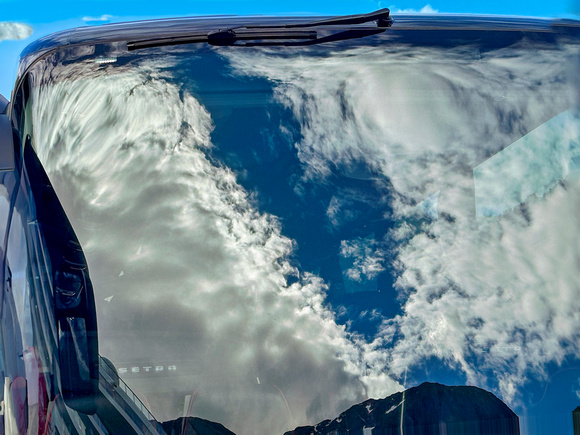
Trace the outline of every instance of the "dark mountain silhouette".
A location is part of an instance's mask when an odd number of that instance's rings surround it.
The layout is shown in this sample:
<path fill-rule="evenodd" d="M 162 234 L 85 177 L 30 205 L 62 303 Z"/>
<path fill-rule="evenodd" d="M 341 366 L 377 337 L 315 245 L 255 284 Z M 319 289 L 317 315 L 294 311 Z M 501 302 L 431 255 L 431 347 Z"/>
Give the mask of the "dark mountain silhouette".
<path fill-rule="evenodd" d="M 403 398 L 403 393 L 396 393 L 383 399 L 370 399 L 353 406 L 333 420 L 325 420 L 315 426 L 304 426 L 285 433 L 285 435 L 309 435 L 313 434 L 354 435 L 400 435 L 401 411 L 403 411 L 403 435 L 519 435 L 519 418 L 511 409 L 493 394 L 477 387 L 467 386 L 446 386 L 439 383 L 426 383 L 406 390 Z"/>
<path fill-rule="evenodd" d="M 196 417 L 180 418 L 162 423 L 162 426 L 167 435 L 236 435 L 221 424 Z"/>

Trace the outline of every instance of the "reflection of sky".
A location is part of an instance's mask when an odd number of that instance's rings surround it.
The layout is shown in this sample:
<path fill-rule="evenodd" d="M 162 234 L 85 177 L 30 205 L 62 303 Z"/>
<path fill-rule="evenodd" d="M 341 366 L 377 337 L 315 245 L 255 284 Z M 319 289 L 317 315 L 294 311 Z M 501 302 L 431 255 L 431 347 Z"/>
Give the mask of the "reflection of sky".
<path fill-rule="evenodd" d="M 561 185 L 530 204 L 525 213 L 517 210 L 481 227 L 474 226 L 481 175 L 473 170 L 494 155 L 506 155 L 518 137 L 566 109 L 567 82 L 553 53 L 497 46 L 495 55 L 476 51 L 454 53 L 450 48 L 413 49 L 392 43 L 387 54 L 365 49 L 334 58 L 312 55 L 290 59 L 262 50 L 229 51 L 183 60 L 169 73 L 148 62 L 141 73 L 132 69 L 88 85 L 82 81 L 55 84 L 38 97 L 34 134 L 45 142 L 39 153 L 67 206 L 76 206 L 71 219 L 85 248 L 99 298 L 116 296 L 99 308 L 103 352 L 117 362 L 130 353 L 141 359 L 174 356 L 188 361 L 198 374 L 187 381 L 201 391 L 198 411 L 234 429 L 251 427 L 240 418 L 251 414 L 268 429 L 274 423 L 290 429 L 277 388 L 284 392 L 297 424 L 334 415 L 365 395 L 384 396 L 398 387 L 385 373 L 398 378 L 409 366 L 411 383 L 427 380 L 476 384 L 493 390 L 519 411 L 540 398 L 547 377 L 563 367 L 574 371 L 577 304 L 576 247 L 570 245 L 571 234 L 577 234 L 575 186 Z M 173 415 L 183 404 L 157 404 L 162 415 Z M 558 404 L 566 408 L 576 393 L 561 391 Z M 250 399 L 241 404 L 227 390 L 227 383 Z M 67 115 L 49 110 L 57 99 Z M 177 87 L 185 76 L 197 85 Z M 118 337 L 123 329 L 136 336 Z"/>
<path fill-rule="evenodd" d="M 178 361 L 180 369 L 187 369 L 185 378 L 164 378 L 155 382 L 136 379 L 132 385 L 146 395 L 160 419 L 175 417 L 183 410 L 183 397 L 197 389 L 195 413 L 219 422 L 239 432 L 262 433 L 281 432 L 295 426 L 284 405 L 286 398 L 296 421 L 318 421 L 365 397 L 365 388 L 397 389 L 397 384 L 374 368 L 370 373 L 361 361 L 385 359 L 361 340 L 351 339 L 324 303 L 325 282 L 307 271 L 299 274 L 289 258 L 295 243 L 281 233 L 281 220 L 256 208 L 254 194 L 237 183 L 238 176 L 229 168 L 208 159 L 210 133 L 226 120 L 211 116 L 194 98 L 162 79 L 157 71 L 145 66 L 143 72 L 131 71 L 94 83 L 78 82 L 54 84 L 36 101 L 35 130 L 39 152 L 67 208 L 87 255 L 98 301 L 101 352 L 119 364 L 143 361 L 140 365 Z M 54 101 L 59 101 L 60 111 L 49 110 Z M 159 112 L 158 107 L 171 107 L 168 112 Z M 92 120 L 81 129 L 77 127 L 87 119 Z"/>
<path fill-rule="evenodd" d="M 295 144 L 306 171 L 305 179 L 332 186 L 334 174 L 354 161 L 365 163 L 387 178 L 394 188 L 388 201 L 392 216 L 406 219 L 392 234 L 410 241 L 398 248 L 396 287 L 403 291 L 403 315 L 385 323 L 384 334 L 405 339 L 396 341 L 391 354 L 395 373 L 413 363 L 419 366 L 411 375 L 417 379 L 454 378 L 436 367 L 442 363 L 464 372 L 468 382 L 494 388 L 522 414 L 551 361 L 562 361 L 563 354 L 577 355 L 571 316 L 561 303 L 577 294 L 577 277 L 568 270 L 575 270 L 576 247 L 570 246 L 567 231 L 575 231 L 576 200 L 563 206 L 569 197 L 559 189 L 545 202 L 533 202 L 525 209 L 476 232 L 470 220 L 485 201 L 494 201 L 494 196 L 482 194 L 484 188 L 521 189 L 516 206 L 531 193 L 546 194 L 567 172 L 577 139 L 577 122 L 552 120 L 521 141 L 534 145 L 525 151 L 535 159 L 536 168 L 520 156 L 510 160 L 513 166 L 505 170 L 514 183 L 502 183 L 500 174 L 481 176 L 482 164 L 476 172 L 475 187 L 471 168 L 508 146 L 498 157 L 523 148 L 517 143 L 508 148 L 511 142 L 566 108 L 566 90 L 547 52 L 533 60 L 527 52 L 500 48 L 493 59 L 482 47 L 479 61 L 462 66 L 466 52 L 458 64 L 438 63 L 436 51 L 423 52 L 419 49 L 408 59 L 399 59 L 396 45 L 384 58 L 358 53 L 370 62 L 361 65 L 347 56 L 337 73 L 335 58 L 293 61 L 291 68 L 275 56 L 243 55 L 231 52 L 232 64 L 250 76 L 263 75 L 280 84 L 275 93 L 277 99 L 292 111 L 301 124 L 301 139 Z M 564 131 L 552 146 L 547 136 L 559 129 Z M 553 208 L 563 213 L 557 221 L 547 217 Z M 545 251 L 534 251 L 532 246 L 543 242 Z M 565 351 L 559 347 L 562 340 L 572 346 Z M 429 218 L 421 222 L 417 212 Z M 539 157 L 538 146 L 547 150 Z M 571 400 L 570 391 L 561 396 Z M 404 65 L 414 66 L 410 74 Z"/>
<path fill-rule="evenodd" d="M 296 241 L 296 258 L 301 269 L 321 276 L 329 283 L 328 298 L 336 307 L 342 306 L 349 310 L 350 321 L 365 324 L 365 328 L 377 327 L 377 317 L 365 320 L 357 318 L 361 313 L 378 307 L 393 316 L 399 308 L 391 303 L 395 296 L 392 290 L 392 277 L 388 274 L 373 274 L 363 281 L 351 278 L 355 270 L 365 266 L 353 256 L 340 255 L 341 246 L 354 240 L 368 238 L 370 234 L 382 241 L 393 224 L 384 215 L 390 213 L 388 201 L 388 188 L 384 181 L 361 175 L 364 171 L 355 164 L 332 175 L 328 184 L 306 183 L 301 179 L 302 169 L 294 144 L 301 136 L 300 128 L 286 108 L 274 104 L 271 84 L 261 78 L 236 78 L 227 74 L 219 78 L 220 87 L 231 89 L 244 88 L 243 101 L 239 107 L 223 107 L 223 99 L 229 102 L 231 97 L 218 93 L 213 95 L 208 89 L 216 88 L 216 77 L 207 71 L 224 70 L 228 68 L 209 56 L 195 61 L 196 68 L 187 68 L 188 77 L 193 78 L 197 89 L 192 91 L 211 112 L 216 125 L 212 133 L 212 155 L 239 174 L 239 182 L 252 193 L 260 209 L 280 217 L 284 234 Z M 376 256 L 375 267 L 383 268 L 385 252 Z M 375 293 L 361 297 L 352 294 L 369 291 Z M 256 100 L 262 104 L 254 106 Z"/>

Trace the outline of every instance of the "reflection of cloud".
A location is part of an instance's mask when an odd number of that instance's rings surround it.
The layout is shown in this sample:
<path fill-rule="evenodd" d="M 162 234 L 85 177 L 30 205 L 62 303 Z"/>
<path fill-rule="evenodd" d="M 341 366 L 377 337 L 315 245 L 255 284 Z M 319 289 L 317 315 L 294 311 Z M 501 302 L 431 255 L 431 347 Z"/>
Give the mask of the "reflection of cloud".
<path fill-rule="evenodd" d="M 467 374 L 469 382 L 497 389 L 510 401 L 529 376 L 543 376 L 546 365 L 579 353 L 580 301 L 577 297 L 580 281 L 576 273 L 580 250 L 572 241 L 580 237 L 578 182 L 549 179 L 543 199 L 531 197 L 525 205 L 498 219 L 476 223 L 473 168 L 536 127 L 567 108 L 571 93 L 561 52 L 550 49 L 520 49 L 517 45 L 485 54 L 458 49 L 412 48 L 389 43 L 384 54 L 381 48 L 352 49 L 326 57 L 306 57 L 289 61 L 281 56 L 235 52 L 227 54 L 237 72 L 268 77 L 275 84 L 276 99 L 291 110 L 301 126 L 301 139 L 296 146 L 306 177 L 322 183 L 334 170 L 362 161 L 391 181 L 393 216 L 402 222 L 392 234 L 400 243 L 396 264 L 403 314 L 384 321 L 381 338 L 396 340 L 389 355 L 391 371 L 400 375 L 407 368 L 436 356 Z M 437 220 L 421 223 L 420 233 L 406 221 L 417 214 L 417 204 L 437 191 Z M 539 171 L 525 172 L 525 178 L 513 181 L 535 193 L 535 184 L 543 186 Z M 563 126 L 567 145 L 578 140 L 577 119 Z M 539 144 L 538 162 L 553 158 L 557 167 L 568 164 Z M 326 214 L 334 224 L 341 201 L 333 199 Z M 524 192 L 511 207 L 528 198 Z M 512 163 L 524 165 L 526 161 L 515 159 Z M 435 208 L 429 207 L 433 219 Z"/>
<path fill-rule="evenodd" d="M 350 260 L 350 267 L 342 272 L 350 279 L 359 282 L 362 280 L 371 280 L 384 270 L 383 262 L 384 253 L 376 249 L 376 241 L 371 237 L 363 239 L 347 240 L 341 241 L 340 251 L 341 259 L 341 263 Z"/>
<path fill-rule="evenodd" d="M 552 98 L 549 90 L 541 87 L 536 95 L 529 93 L 529 107 L 522 107 L 519 95 L 533 83 L 534 67 L 545 64 L 543 75 L 561 76 L 561 68 L 542 59 L 531 62 L 528 80 L 515 82 L 509 89 L 508 98 L 496 101 L 497 97 L 505 94 L 504 83 L 510 83 L 509 67 L 503 59 L 483 59 L 476 63 L 477 53 L 471 59 L 465 52 L 447 53 L 450 63 L 432 62 L 434 50 L 417 48 L 410 57 L 408 48 L 392 44 L 387 54 L 365 48 L 349 50 L 341 57 L 293 59 L 291 67 L 284 57 L 267 56 L 267 61 L 256 56 L 230 56 L 234 66 L 248 74 L 267 76 L 279 84 L 275 90 L 278 100 L 292 109 L 302 126 L 303 139 L 297 144 L 299 158 L 305 163 L 306 177 L 324 177 L 331 173 L 331 167 L 346 167 L 353 162 L 364 161 L 373 169 L 388 175 L 397 192 L 403 192 L 419 203 L 442 185 L 451 186 L 471 172 L 471 167 L 503 148 L 507 134 L 514 135 L 526 125 L 541 124 L 550 108 L 543 102 Z M 437 175 L 451 167 L 455 168 L 443 179 Z M 323 80 L 327 75 L 333 75 L 333 80 Z M 520 71 L 518 75 L 526 75 L 528 71 Z"/>
<path fill-rule="evenodd" d="M 248 193 L 237 184 L 235 175 L 226 167 L 213 165 L 206 157 L 212 128 L 210 114 L 192 97 L 160 78 L 155 66 L 102 77 L 97 80 L 62 81 L 36 91 L 34 96 L 34 129 L 39 155 L 65 204 L 87 255 L 98 299 L 111 298 L 108 304 L 98 304 L 102 353 L 118 363 L 130 360 L 150 362 L 173 360 L 190 369 L 187 376 L 156 383 L 136 379 L 132 385 L 140 391 L 158 393 L 172 390 L 171 396 L 149 401 L 160 419 L 175 417 L 183 410 L 183 398 L 195 388 L 198 392 L 195 411 L 240 433 L 272 434 L 294 427 L 279 391 L 283 392 L 295 421 L 316 421 L 334 414 L 365 396 L 394 391 L 398 386 L 381 370 L 387 357 L 375 350 L 379 343 L 367 344 L 347 335 L 324 303 L 325 282 L 307 273 L 291 286 L 286 284 L 286 277 L 297 273 L 287 260 L 294 243 L 282 235 L 277 218 L 258 212 L 251 204 Z"/>
<path fill-rule="evenodd" d="M 576 297 L 580 283 L 575 272 L 579 251 L 570 241 L 580 229 L 575 217 L 580 210 L 577 186 L 559 186 L 543 200 L 529 202 L 525 215 L 517 211 L 498 220 L 484 222 L 476 231 L 466 225 L 439 221 L 431 226 L 432 239 L 422 234 L 416 236 L 401 250 L 399 258 L 402 274 L 398 282 L 401 288 L 414 291 L 407 299 L 404 316 L 398 320 L 407 339 L 396 344 L 394 352 L 402 361 L 432 354 L 460 364 L 472 383 L 487 371 L 508 364 L 509 368 L 497 375 L 504 397 L 510 398 L 529 372 L 540 376 L 549 361 L 562 362 L 566 355 L 577 353 L 577 329 L 580 325 L 575 314 L 580 307 Z"/>
<path fill-rule="evenodd" d="M 28 38 L 32 34 L 33 30 L 29 25 L 21 23 L 15 22 L 0 22 L 0 41 L 5 40 L 19 40 Z"/>
<path fill-rule="evenodd" d="M 354 225 L 357 220 L 364 220 L 368 218 L 365 214 L 365 210 L 367 210 L 381 200 L 380 195 L 373 195 L 363 189 L 349 188 L 338 189 L 332 197 L 326 210 L 326 215 L 331 225 L 333 231 L 340 231 L 342 228 Z"/>

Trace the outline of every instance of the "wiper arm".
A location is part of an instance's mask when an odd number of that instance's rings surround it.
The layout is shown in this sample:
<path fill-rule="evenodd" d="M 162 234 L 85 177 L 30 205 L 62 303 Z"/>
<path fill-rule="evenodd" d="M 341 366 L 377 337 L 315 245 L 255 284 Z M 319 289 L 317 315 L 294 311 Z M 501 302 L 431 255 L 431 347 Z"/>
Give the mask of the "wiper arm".
<path fill-rule="evenodd" d="M 382 32 L 392 25 L 389 9 L 385 8 L 371 13 L 342 16 L 303 23 L 293 23 L 270 25 L 254 25 L 242 26 L 206 33 L 201 32 L 178 36 L 135 41 L 131 41 L 127 43 L 128 50 L 165 46 L 205 42 L 214 45 L 223 46 L 240 45 L 235 42 L 249 40 L 293 40 L 297 42 L 260 42 L 241 44 L 242 46 L 285 45 L 311 45 L 326 42 L 363 37 L 369 35 Z M 366 23 L 376 21 L 377 27 L 362 29 L 352 29 L 318 39 L 316 31 L 284 30 L 278 29 L 311 28 L 309 27 L 350 25 Z"/>
<path fill-rule="evenodd" d="M 257 46 L 304 46 L 351 39 L 356 39 L 376 34 L 385 32 L 386 28 L 368 28 L 366 29 L 354 29 L 332 34 L 330 35 L 312 40 L 302 41 L 280 42 L 251 42 L 244 44 L 239 44 L 238 46 L 250 47 Z"/>

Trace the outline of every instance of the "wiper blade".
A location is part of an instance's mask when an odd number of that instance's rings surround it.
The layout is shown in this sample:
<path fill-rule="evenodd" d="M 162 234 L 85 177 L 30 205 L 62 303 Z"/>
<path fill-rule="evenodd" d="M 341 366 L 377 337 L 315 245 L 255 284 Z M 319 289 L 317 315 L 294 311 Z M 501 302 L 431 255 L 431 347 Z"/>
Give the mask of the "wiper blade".
<path fill-rule="evenodd" d="M 246 40 L 286 40 L 290 39 L 295 40 L 312 40 L 317 38 L 317 32 L 313 31 L 305 31 L 269 30 L 263 31 L 249 30 L 236 30 L 231 29 L 227 30 L 207 33 L 196 33 L 180 36 L 127 42 L 127 46 L 130 51 L 132 50 L 155 47 L 195 43 L 205 42 L 217 46 L 223 46 L 234 45 L 235 42 Z"/>
<path fill-rule="evenodd" d="M 278 25 L 267 25 L 245 26 L 244 27 L 250 29 L 285 28 L 302 28 L 322 26 L 343 25 L 363 24 L 373 21 L 377 21 L 377 27 L 390 27 L 392 24 L 392 20 L 390 16 L 390 11 L 387 7 L 373 12 L 365 14 L 361 14 L 341 16 L 320 20 L 304 23 L 293 23 Z"/>
<path fill-rule="evenodd" d="M 206 42 L 212 45 L 223 46 L 239 45 L 245 46 L 284 45 L 311 45 L 326 42 L 348 39 L 358 38 L 382 32 L 392 25 L 389 9 L 385 8 L 371 13 L 341 16 L 303 23 L 292 23 L 269 25 L 252 25 L 242 26 L 206 33 L 192 33 L 184 35 L 146 40 L 132 41 L 127 43 L 128 50 L 165 46 Z M 318 39 L 316 31 L 286 30 L 281 29 L 309 28 L 323 26 L 329 26 L 352 25 L 376 21 L 377 27 L 362 29 L 351 29 Z M 293 40 L 296 42 L 259 42 L 244 44 L 236 44 L 236 42 L 249 40 L 257 41 L 272 40 Z"/>

